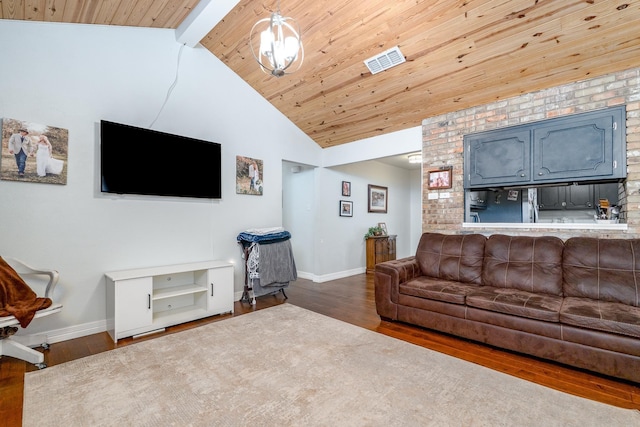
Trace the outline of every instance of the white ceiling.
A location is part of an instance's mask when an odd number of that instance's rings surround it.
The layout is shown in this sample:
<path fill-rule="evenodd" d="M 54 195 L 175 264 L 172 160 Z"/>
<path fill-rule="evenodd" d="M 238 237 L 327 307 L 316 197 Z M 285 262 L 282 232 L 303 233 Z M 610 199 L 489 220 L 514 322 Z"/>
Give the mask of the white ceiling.
<path fill-rule="evenodd" d="M 375 159 L 377 161 L 393 166 L 404 169 L 411 170 L 416 170 L 421 168 L 422 164 L 420 163 L 409 163 L 408 156 L 412 154 L 420 154 L 414 152 L 408 153 L 387 157 Z"/>

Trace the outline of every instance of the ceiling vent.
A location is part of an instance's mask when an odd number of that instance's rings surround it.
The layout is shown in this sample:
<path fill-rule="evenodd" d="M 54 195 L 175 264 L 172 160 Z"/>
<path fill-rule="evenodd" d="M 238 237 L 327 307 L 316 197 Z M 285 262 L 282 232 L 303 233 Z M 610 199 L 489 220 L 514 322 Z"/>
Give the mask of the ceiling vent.
<path fill-rule="evenodd" d="M 397 46 L 368 59 L 364 61 L 365 64 L 372 74 L 375 74 L 379 72 L 383 71 L 407 61 L 400 51 L 398 46 Z"/>

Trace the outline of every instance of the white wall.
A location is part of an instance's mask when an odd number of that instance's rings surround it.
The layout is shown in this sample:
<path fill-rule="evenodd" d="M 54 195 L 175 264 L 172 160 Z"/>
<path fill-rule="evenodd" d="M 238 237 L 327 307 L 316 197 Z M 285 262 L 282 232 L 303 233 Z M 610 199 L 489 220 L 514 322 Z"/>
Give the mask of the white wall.
<path fill-rule="evenodd" d="M 323 264 L 316 271 L 327 279 L 354 274 L 360 271 L 365 271 L 366 262 L 364 241 L 362 237 L 370 227 L 380 222 L 386 222 L 389 233 L 397 235 L 397 258 L 413 255 L 422 232 L 422 176 L 420 170 L 408 170 L 391 166 L 374 160 L 381 158 L 422 150 L 422 126 L 411 128 L 332 147 L 322 150 L 322 165 L 326 168 L 319 171 L 323 176 L 319 181 L 323 190 L 319 198 L 324 206 L 328 204 L 329 208 L 319 225 L 316 249 Z M 389 208 L 387 214 L 367 213 L 367 184 L 381 185 L 389 187 Z M 350 222 L 345 222 L 346 218 L 336 219 L 337 213 L 337 181 L 352 181 L 352 198 L 343 198 L 354 201 L 354 215 Z M 332 244 L 343 239 L 345 250 L 334 248 Z M 336 200 L 335 207 L 331 206 L 332 200 Z"/>
<path fill-rule="evenodd" d="M 68 183 L 63 186 L 0 180 L 0 218 L 0 255 L 19 258 L 30 264 L 59 269 L 61 278 L 55 298 L 65 305 L 63 312 L 47 321 L 34 323 L 32 330 L 50 330 L 74 327 L 84 328 L 79 334 L 92 333 L 91 327 L 104 330 L 105 311 L 105 271 L 214 259 L 225 259 L 236 263 L 236 291 L 241 291 L 243 282 L 241 251 L 235 240 L 238 233 L 246 228 L 280 225 L 282 221 L 282 152 L 291 160 L 312 164 L 321 157 L 321 149 L 289 121 L 204 48 L 183 48 L 178 83 L 153 129 L 222 143 L 223 177 L 223 199 L 219 201 L 102 195 L 98 189 L 99 121 L 104 119 L 147 128 L 157 115 L 174 78 L 179 47 L 171 30 L 6 21 L 0 21 L 0 53 L 5 61 L 0 70 L 0 116 L 69 129 Z M 264 161 L 265 196 L 235 195 L 235 155 L 251 156 Z"/>
<path fill-rule="evenodd" d="M 318 266 L 315 272 L 325 280 L 364 271 L 366 265 L 364 236 L 370 227 L 382 222 L 386 223 L 389 233 L 397 235 L 397 257 L 404 257 L 410 255 L 410 239 L 411 235 L 409 217 L 411 185 L 409 171 L 376 161 L 368 161 L 327 168 L 319 169 L 321 186 L 318 199 L 322 201 L 317 209 L 317 236 L 316 247 Z M 383 186 L 388 188 L 388 210 L 386 214 L 368 212 L 368 184 Z M 339 217 L 339 200 L 353 201 L 353 217 Z M 341 196 L 341 181 L 351 181 L 351 197 Z"/>
<path fill-rule="evenodd" d="M 414 152 L 422 150 L 422 126 L 417 126 L 411 128 L 361 140 L 328 148 L 322 151 L 322 165 L 327 167 L 369 160 L 373 160 L 398 154 Z"/>
<path fill-rule="evenodd" d="M 421 212 L 422 206 L 422 177 L 420 169 L 409 170 L 370 160 L 326 168 L 320 168 L 283 160 L 283 226 L 292 233 L 292 241 L 299 277 L 321 282 L 363 273 L 366 265 L 364 235 L 370 227 L 382 222 L 386 222 L 389 233 L 397 235 L 397 258 L 414 255 L 421 234 L 422 220 Z M 368 184 L 388 187 L 389 203 L 387 214 L 369 213 L 367 207 Z M 354 205 L 353 217 L 339 217 L 339 204 L 341 200 L 353 201 Z M 341 196 L 342 181 L 351 182 L 351 196 Z"/>
<path fill-rule="evenodd" d="M 244 280 L 242 253 L 235 239 L 239 232 L 248 228 L 286 224 L 292 227 L 294 251 L 299 270 L 318 282 L 364 270 L 364 234 L 369 226 L 385 221 L 391 233 L 398 234 L 398 257 L 414 252 L 408 211 L 415 208 L 411 173 L 377 162 L 354 163 L 372 157 L 358 142 L 354 146 L 323 150 L 204 48 L 183 48 L 180 58 L 178 81 L 163 111 L 158 115 L 175 76 L 180 47 L 172 30 L 0 20 L 0 52 L 6 63 L 0 70 L 0 116 L 69 129 L 68 183 L 64 186 L 0 180 L 0 256 L 16 257 L 34 266 L 58 268 L 61 278 L 54 298 L 66 306 L 62 313 L 31 325 L 30 331 L 58 331 L 58 340 L 105 330 L 105 272 L 116 270 L 221 258 L 235 263 L 235 291 L 241 292 Z M 222 143 L 223 197 L 221 201 L 169 198 L 103 195 L 99 191 L 99 124 L 102 119 L 153 129 Z M 264 161 L 264 196 L 235 195 L 235 155 L 255 157 Z M 420 133 L 412 130 L 371 140 L 375 152 L 387 155 L 420 149 Z M 389 186 L 389 215 L 366 213 L 366 184 Z M 338 217 L 341 180 L 351 180 L 355 211 L 353 218 Z M 335 166 L 342 155 L 345 165 L 327 169 L 317 167 L 324 161 Z M 288 164 L 305 165 L 301 173 L 292 174 Z"/>
<path fill-rule="evenodd" d="M 313 280 L 316 267 L 316 256 L 313 243 L 315 241 L 317 197 L 315 190 L 316 168 L 287 161 L 282 161 L 282 182 L 283 202 L 282 225 L 292 234 L 291 243 L 297 269 L 299 273 L 299 277 Z"/>

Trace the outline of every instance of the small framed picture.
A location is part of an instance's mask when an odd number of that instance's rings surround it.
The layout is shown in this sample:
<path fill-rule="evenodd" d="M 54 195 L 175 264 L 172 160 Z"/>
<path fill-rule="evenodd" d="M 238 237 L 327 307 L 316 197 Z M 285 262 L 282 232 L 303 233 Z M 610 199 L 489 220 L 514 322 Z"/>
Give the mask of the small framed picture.
<path fill-rule="evenodd" d="M 353 203 L 354 202 L 350 201 L 341 200 L 339 203 L 339 215 L 343 217 L 352 217 L 353 215 Z"/>
<path fill-rule="evenodd" d="M 445 169 L 432 170 L 428 172 L 428 189 L 447 189 L 452 187 L 452 168 Z"/>
<path fill-rule="evenodd" d="M 388 235 L 388 233 L 386 223 L 382 222 L 378 223 L 378 225 L 382 230 L 383 234 L 384 235 Z"/>
<path fill-rule="evenodd" d="M 351 195 L 351 183 L 347 181 L 342 181 L 342 196 L 345 196 L 350 197 Z"/>
<path fill-rule="evenodd" d="M 261 160 L 248 157 L 236 156 L 236 194 L 258 195 L 263 196 L 263 175 L 264 171 L 263 166 L 263 161 Z"/>
<path fill-rule="evenodd" d="M 388 199 L 388 188 L 380 186 L 368 184 L 368 212 L 381 213 L 387 213 Z"/>

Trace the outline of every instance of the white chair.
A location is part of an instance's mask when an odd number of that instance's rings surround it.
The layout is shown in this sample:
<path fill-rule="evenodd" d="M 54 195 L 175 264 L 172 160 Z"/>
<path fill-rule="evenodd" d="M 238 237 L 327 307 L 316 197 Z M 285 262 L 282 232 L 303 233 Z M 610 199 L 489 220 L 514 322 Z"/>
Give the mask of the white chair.
<path fill-rule="evenodd" d="M 31 348 L 41 346 L 45 349 L 49 347 L 46 334 L 38 334 L 36 335 L 14 335 L 0 340 L 0 356 L 9 356 L 26 361 L 35 365 L 40 369 L 45 368 L 44 358 L 44 354 Z M 43 270 L 35 269 L 18 260 L 2 257 L 23 279 L 39 296 L 43 295 L 37 291 L 36 281 L 28 281 L 34 277 L 39 277 L 48 276 L 48 281 L 45 289 L 44 296 L 51 298 L 59 276 L 58 272 L 54 270 Z M 33 319 L 35 320 L 61 311 L 63 305 L 54 303 L 50 307 L 37 311 Z M 0 319 L 0 328 L 19 325 L 19 321 L 13 316 L 2 316 Z"/>

